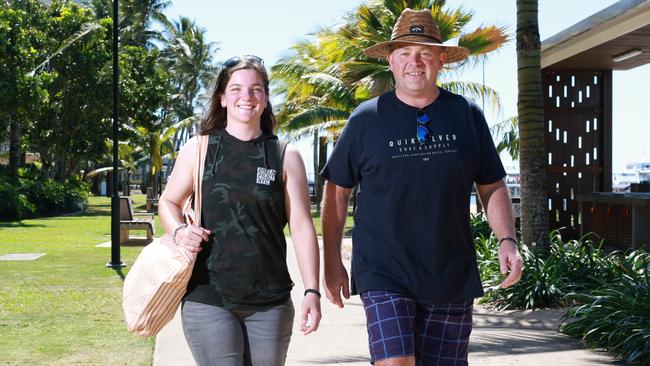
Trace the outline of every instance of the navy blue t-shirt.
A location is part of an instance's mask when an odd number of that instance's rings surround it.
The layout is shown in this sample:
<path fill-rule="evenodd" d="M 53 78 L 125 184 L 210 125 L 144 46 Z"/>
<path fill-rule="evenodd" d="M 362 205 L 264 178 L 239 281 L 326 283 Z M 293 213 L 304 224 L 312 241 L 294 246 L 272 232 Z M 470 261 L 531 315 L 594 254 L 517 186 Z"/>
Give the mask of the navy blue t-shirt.
<path fill-rule="evenodd" d="M 470 196 L 473 183 L 489 184 L 505 177 L 505 172 L 496 150 L 483 114 L 475 103 L 463 97 L 441 89 L 439 97 L 423 110 L 432 118 L 427 125 L 431 133 L 431 140 L 421 145 L 416 136 L 418 108 L 407 105 L 398 99 L 393 90 L 363 103 L 353 112 L 321 174 L 326 179 L 339 186 L 350 188 L 358 184 L 357 207 L 354 214 L 352 274 L 359 293 L 372 290 L 390 290 L 410 295 L 424 303 L 446 301 L 467 300 L 483 295 L 470 228 L 469 216 Z"/>

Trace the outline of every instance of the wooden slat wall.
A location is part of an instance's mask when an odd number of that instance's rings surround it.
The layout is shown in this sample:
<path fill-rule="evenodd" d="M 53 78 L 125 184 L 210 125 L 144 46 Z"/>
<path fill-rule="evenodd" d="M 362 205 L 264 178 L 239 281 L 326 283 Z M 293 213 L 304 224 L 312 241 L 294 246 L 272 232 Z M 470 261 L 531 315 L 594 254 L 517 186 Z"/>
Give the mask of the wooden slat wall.
<path fill-rule="evenodd" d="M 595 240 L 604 239 L 607 245 L 624 250 L 633 247 L 632 228 L 632 212 L 633 208 L 631 205 L 623 204 L 585 202 L 583 205 L 582 217 L 584 218 L 584 233 L 596 233 L 598 237 L 590 236 L 591 239 Z"/>
<path fill-rule="evenodd" d="M 559 70 L 544 69 L 543 74 L 543 84 L 545 131 L 545 142 L 547 154 L 547 185 L 550 225 L 552 229 L 563 228 L 562 233 L 564 238 L 579 238 L 582 219 L 576 196 L 597 191 L 611 191 L 611 177 L 608 185 L 605 178 L 607 174 L 611 175 L 611 153 L 608 149 L 611 145 L 611 71 Z"/>

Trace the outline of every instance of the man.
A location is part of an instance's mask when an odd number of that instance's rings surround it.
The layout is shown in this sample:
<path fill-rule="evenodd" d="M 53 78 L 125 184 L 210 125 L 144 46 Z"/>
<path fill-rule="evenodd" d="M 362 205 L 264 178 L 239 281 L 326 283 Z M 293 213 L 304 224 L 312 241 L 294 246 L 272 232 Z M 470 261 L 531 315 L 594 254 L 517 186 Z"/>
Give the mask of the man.
<path fill-rule="evenodd" d="M 396 89 L 363 103 L 353 112 L 321 174 L 327 181 L 323 203 L 323 227 L 325 258 L 324 288 L 328 299 L 343 308 L 342 296 L 349 298 L 348 277 L 340 256 L 340 246 L 351 189 L 358 184 L 353 239 L 352 282 L 360 294 L 366 312 L 371 362 L 377 365 L 466 365 L 468 341 L 471 332 L 473 299 L 483 295 L 469 223 L 469 197 L 474 182 L 486 210 L 489 223 L 499 241 L 499 260 L 504 279 L 502 286 L 507 287 L 519 281 L 523 264 L 517 248 L 511 205 L 503 179 L 505 173 L 482 113 L 475 103 L 436 86 L 437 76 L 445 63 L 464 60 L 470 54 L 466 48 L 442 45 L 439 31 L 429 10 L 417 11 L 406 9 L 396 22 L 390 41 L 374 45 L 363 52 L 369 57 L 387 57 L 395 81 Z"/>

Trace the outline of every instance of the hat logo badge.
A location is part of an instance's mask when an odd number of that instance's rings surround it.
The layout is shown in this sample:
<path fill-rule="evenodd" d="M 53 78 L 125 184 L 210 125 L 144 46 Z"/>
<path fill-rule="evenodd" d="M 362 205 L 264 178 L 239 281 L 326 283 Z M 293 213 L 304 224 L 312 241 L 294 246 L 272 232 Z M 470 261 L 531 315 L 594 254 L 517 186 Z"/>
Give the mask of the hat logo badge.
<path fill-rule="evenodd" d="M 414 25 L 410 26 L 410 33 L 424 33 L 424 27 L 419 25 Z"/>

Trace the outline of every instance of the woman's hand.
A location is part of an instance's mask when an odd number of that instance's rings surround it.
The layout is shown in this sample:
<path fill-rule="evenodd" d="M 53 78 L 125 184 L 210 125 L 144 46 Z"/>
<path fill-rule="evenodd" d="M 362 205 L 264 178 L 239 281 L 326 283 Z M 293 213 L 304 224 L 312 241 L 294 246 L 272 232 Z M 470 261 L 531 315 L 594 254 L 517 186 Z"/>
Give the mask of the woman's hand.
<path fill-rule="evenodd" d="M 194 225 L 188 225 L 184 227 L 177 230 L 175 234 L 174 241 L 177 245 L 182 247 L 194 253 L 198 253 L 202 250 L 201 243 L 208 240 L 211 233 L 211 231 Z"/>
<path fill-rule="evenodd" d="M 307 293 L 304 297 L 302 302 L 301 325 L 301 330 L 305 336 L 317 330 L 321 319 L 320 297 L 313 293 Z"/>

